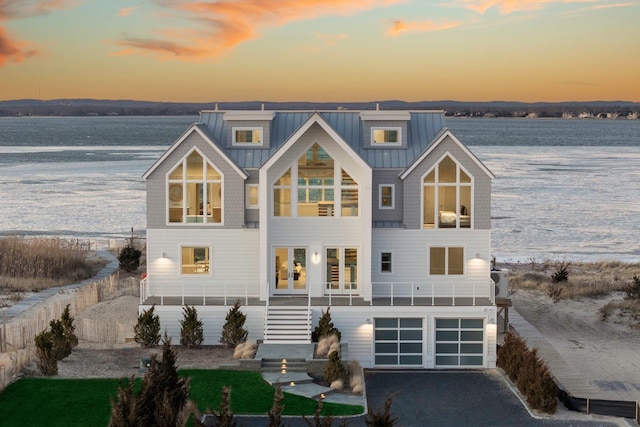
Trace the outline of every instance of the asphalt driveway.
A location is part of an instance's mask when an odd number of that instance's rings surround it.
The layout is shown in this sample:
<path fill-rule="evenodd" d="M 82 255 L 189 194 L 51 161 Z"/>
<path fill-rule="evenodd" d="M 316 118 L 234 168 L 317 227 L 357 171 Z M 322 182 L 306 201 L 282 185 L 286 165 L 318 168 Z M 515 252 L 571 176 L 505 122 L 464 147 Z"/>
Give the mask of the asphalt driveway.
<path fill-rule="evenodd" d="M 586 421 L 584 415 L 576 413 L 576 420 L 562 419 L 553 420 L 533 418 L 496 370 L 460 371 L 366 371 L 365 376 L 368 405 L 372 408 L 382 411 L 387 396 L 393 395 L 392 413 L 398 418 L 398 426 L 410 427 L 435 426 L 453 427 L 457 426 L 472 427 L 506 426 L 510 427 L 545 426 L 565 427 L 570 426 L 615 426 L 619 424 L 600 421 Z M 262 427 L 268 424 L 268 417 L 236 417 L 239 425 L 247 427 Z M 300 417 L 286 418 L 284 424 L 293 427 L 307 425 Z M 364 416 L 348 418 L 348 426 L 353 427 L 365 426 Z"/>

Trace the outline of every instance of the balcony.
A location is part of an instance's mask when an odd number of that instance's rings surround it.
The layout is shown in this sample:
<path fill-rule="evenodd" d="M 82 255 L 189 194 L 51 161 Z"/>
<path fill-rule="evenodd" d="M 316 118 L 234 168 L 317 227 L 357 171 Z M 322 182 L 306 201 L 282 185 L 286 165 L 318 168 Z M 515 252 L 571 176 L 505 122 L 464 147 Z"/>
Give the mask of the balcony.
<path fill-rule="evenodd" d="M 353 289 L 340 291 L 332 288 L 331 283 L 324 283 L 324 296 L 320 297 L 306 295 L 286 296 L 270 295 L 267 301 L 260 299 L 259 293 L 254 290 L 259 288 L 251 283 L 235 283 L 211 285 L 203 282 L 198 289 L 190 285 L 188 291 L 182 283 L 179 292 L 165 292 L 163 285 L 153 286 L 149 276 L 140 281 L 140 305 L 177 305 L 222 306 L 232 305 L 238 300 L 245 306 L 264 306 L 269 305 L 296 306 L 300 305 L 317 306 L 471 306 L 495 306 L 494 288 L 488 278 L 485 285 L 434 284 L 413 282 L 378 282 L 372 283 L 372 300 L 366 300 L 358 294 L 355 284 L 349 287 Z M 316 286 L 323 286 L 319 282 Z"/>

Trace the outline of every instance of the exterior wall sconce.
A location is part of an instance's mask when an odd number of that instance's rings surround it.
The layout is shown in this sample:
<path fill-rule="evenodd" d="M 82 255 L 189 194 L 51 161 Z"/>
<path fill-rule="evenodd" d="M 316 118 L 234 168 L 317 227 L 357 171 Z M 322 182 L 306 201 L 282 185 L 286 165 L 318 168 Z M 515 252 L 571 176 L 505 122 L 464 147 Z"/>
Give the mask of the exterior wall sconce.
<path fill-rule="evenodd" d="M 483 259 L 482 258 L 479 252 L 478 251 L 475 255 L 475 258 L 479 259 Z"/>
<path fill-rule="evenodd" d="M 366 318 L 366 324 L 369 325 L 372 323 L 371 318 Z"/>
<path fill-rule="evenodd" d="M 314 252 L 312 256 L 312 261 L 314 264 L 318 264 L 320 261 L 320 254 L 318 252 Z"/>
<path fill-rule="evenodd" d="M 166 252 L 162 252 L 161 254 L 161 258 L 165 259 L 166 258 L 167 258 Z"/>

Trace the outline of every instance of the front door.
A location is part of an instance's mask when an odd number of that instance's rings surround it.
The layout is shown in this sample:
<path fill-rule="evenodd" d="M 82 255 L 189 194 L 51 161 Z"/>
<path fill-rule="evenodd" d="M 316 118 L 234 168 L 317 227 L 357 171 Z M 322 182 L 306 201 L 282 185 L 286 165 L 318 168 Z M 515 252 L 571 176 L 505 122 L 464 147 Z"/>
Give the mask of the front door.
<path fill-rule="evenodd" d="M 307 293 L 307 253 L 306 248 L 292 247 L 275 247 L 274 252 L 275 278 L 275 284 L 274 293 L 288 294 Z"/>
<path fill-rule="evenodd" d="M 326 266 L 325 275 L 326 279 L 325 294 L 358 294 L 358 249 L 351 247 L 326 247 L 325 252 Z"/>

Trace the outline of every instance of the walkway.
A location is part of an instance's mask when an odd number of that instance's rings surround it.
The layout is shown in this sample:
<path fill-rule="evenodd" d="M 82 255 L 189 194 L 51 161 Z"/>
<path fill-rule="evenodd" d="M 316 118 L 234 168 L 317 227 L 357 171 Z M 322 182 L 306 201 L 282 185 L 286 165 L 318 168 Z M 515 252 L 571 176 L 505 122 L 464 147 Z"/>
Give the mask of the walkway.
<path fill-rule="evenodd" d="M 4 317 L 8 320 L 17 316 L 23 312 L 39 303 L 46 301 L 50 297 L 61 291 L 79 288 L 87 284 L 99 281 L 108 277 L 116 271 L 119 266 L 119 262 L 113 254 L 107 250 L 98 250 L 97 254 L 108 262 L 96 275 L 81 282 L 64 286 L 45 289 L 36 293 L 29 297 L 22 300 L 8 308 L 4 309 Z"/>
<path fill-rule="evenodd" d="M 529 347 L 536 348 L 541 358 L 546 361 L 553 375 L 566 391 L 572 395 L 581 397 L 586 396 L 596 398 L 599 393 L 597 389 L 590 384 L 582 375 L 570 366 L 550 343 L 545 339 L 541 333 L 521 316 L 516 310 L 512 309 L 509 314 L 509 323 L 519 336 L 525 340 Z"/>

